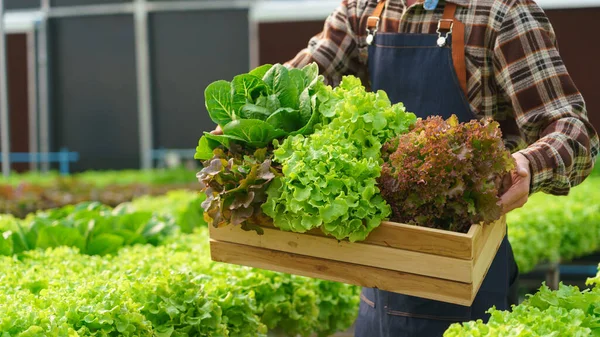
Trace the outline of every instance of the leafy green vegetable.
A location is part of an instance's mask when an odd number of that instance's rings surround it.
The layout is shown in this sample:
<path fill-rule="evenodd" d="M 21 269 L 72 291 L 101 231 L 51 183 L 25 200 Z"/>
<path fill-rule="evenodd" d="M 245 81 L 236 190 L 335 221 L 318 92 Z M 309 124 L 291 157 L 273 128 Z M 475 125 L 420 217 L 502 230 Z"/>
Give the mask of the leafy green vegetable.
<path fill-rule="evenodd" d="M 87 171 L 66 176 L 62 176 L 57 172 L 53 171 L 46 173 L 35 172 L 17 173 L 13 173 L 8 177 L 0 177 L 0 187 L 11 186 L 19 186 L 30 185 L 44 187 L 50 187 L 59 184 L 65 184 L 69 185 L 77 183 L 77 187 L 81 188 L 92 183 L 96 187 L 104 187 L 112 185 L 130 185 L 134 184 L 155 185 L 165 185 L 182 184 L 195 182 L 195 177 L 192 170 L 181 167 L 182 168 L 164 169 L 132 170 L 104 171 Z"/>
<path fill-rule="evenodd" d="M 266 121 L 274 127 L 278 129 L 281 129 L 287 132 L 293 132 L 303 127 L 309 120 L 303 121 L 303 120 L 299 110 L 295 110 L 290 108 L 280 108 L 273 113 Z"/>
<path fill-rule="evenodd" d="M 0 331 L 15 336 L 26 336 L 34 332 L 42 336 L 92 336 L 107 335 L 130 336 L 265 336 L 267 328 L 293 335 L 309 336 L 316 333 L 323 337 L 348 328 L 356 318 L 359 288 L 343 284 L 323 281 L 267 271 L 211 262 L 208 247 L 208 231 L 201 227 L 192 235 L 175 235 L 158 247 L 143 245 L 123 248 L 113 256 L 89 256 L 80 254 L 74 249 L 64 247 L 26 252 L 18 259 L 0 257 L 0 280 Z"/>
<path fill-rule="evenodd" d="M 236 118 L 233 105 L 233 101 L 231 93 L 232 89 L 230 83 L 226 81 L 221 80 L 210 84 L 205 90 L 205 102 L 206 108 L 209 113 L 210 117 L 215 123 L 224 125 L 230 122 Z"/>
<path fill-rule="evenodd" d="M 380 149 L 383 143 L 394 135 L 406 132 L 416 119 L 414 114 L 406 113 L 402 104 L 392 105 L 385 92 L 367 93 L 358 78 L 350 76 L 344 78 L 340 86 L 334 89 L 325 85 L 318 87 L 319 112 L 324 116 L 322 124 L 315 124 L 317 131 L 307 136 L 299 135 L 289 137 L 280 144 L 276 143 L 275 161 L 282 164 L 283 177 L 276 178 L 267 191 L 268 199 L 261 209 L 272 218 L 275 226 L 288 231 L 305 232 L 317 227 L 340 240 L 347 238 L 351 241 L 361 241 L 391 213 L 389 207 L 380 195 L 375 183 L 381 169 Z"/>
<path fill-rule="evenodd" d="M 217 136 L 206 133 L 199 141 L 195 157 L 196 159 L 207 160 L 212 157 L 212 150 L 220 146 L 231 149 L 232 143 L 238 143 L 244 147 L 260 148 L 270 145 L 274 139 L 278 139 L 293 134 L 306 134 L 312 132 L 313 126 L 317 121 L 318 114 L 315 106 L 317 86 L 323 85 L 323 77 L 318 75 L 318 67 L 315 63 L 300 69 L 293 69 L 289 70 L 281 64 L 264 65 L 253 70 L 248 73 L 235 76 L 231 82 L 223 81 L 215 81 L 205 89 L 205 105 L 211 119 L 223 128 L 223 135 Z"/>
<path fill-rule="evenodd" d="M 570 311 L 563 308 L 553 308 L 542 311 L 537 308 L 528 306 L 519 306 L 511 313 L 501 311 L 491 310 L 492 317 L 488 324 L 484 324 L 481 320 L 474 322 L 467 322 L 462 325 L 454 324 L 444 333 L 444 337 L 477 337 L 481 336 L 496 337 L 536 337 L 561 336 L 580 337 L 599 336 L 596 334 L 592 334 L 592 330 L 587 326 L 585 313 L 580 310 L 576 309 Z"/>
<path fill-rule="evenodd" d="M 12 239 L 11 238 L 12 232 L 4 232 L 7 234 L 0 235 L 0 256 L 5 255 L 3 256 L 8 256 L 12 255 L 14 248 L 14 244 Z"/>
<path fill-rule="evenodd" d="M 382 195 L 392 208 L 394 221 L 462 232 L 466 232 L 472 224 L 495 221 L 501 217 L 501 208 L 498 204 L 500 183 L 505 174 L 509 172 L 514 165 L 510 152 L 504 147 L 498 123 L 489 120 L 460 123 L 455 115 L 447 120 L 440 117 L 431 117 L 425 120 L 419 120 L 413 130 L 406 134 L 398 136 L 386 144 L 383 150 L 384 163 L 381 176 L 378 180 Z"/>
<path fill-rule="evenodd" d="M 95 201 L 114 207 L 121 203 L 129 201 L 136 197 L 144 195 L 160 195 L 174 189 L 198 189 L 199 185 L 195 177 L 196 171 L 184 168 L 175 169 L 135 170 L 93 172 L 86 172 L 64 177 L 51 173 L 46 175 L 36 174 L 15 174 L 6 179 L 0 178 L 0 213 L 12 214 L 23 219 L 27 214 L 41 210 L 61 207 L 82 202 Z"/>
<path fill-rule="evenodd" d="M 58 248 L 46 251 L 39 250 L 26 253 L 21 259 L 0 258 L 3 267 L 0 274 L 3 281 L 0 285 L 0 302 L 7 305 L 0 306 L 0 331 L 11 336 L 26 336 L 34 331 L 41 336 L 96 336 L 103 335 L 138 336 L 266 336 L 266 329 L 257 313 L 254 293 L 236 286 L 225 270 L 221 273 L 211 270 L 211 264 L 208 258 L 206 234 L 205 229 L 200 236 L 179 237 L 177 242 L 164 247 L 141 246 L 121 250 L 117 256 L 104 258 L 81 255 L 69 248 Z"/>
<path fill-rule="evenodd" d="M 267 72 L 272 68 L 272 65 L 268 64 L 266 64 L 258 67 L 249 72 L 249 74 L 257 77 L 262 79 Z"/>
<path fill-rule="evenodd" d="M 561 285 L 557 291 L 552 291 L 544 284 L 536 294 L 530 296 L 521 304 L 513 308 L 512 312 L 490 309 L 491 319 L 485 324 L 481 320 L 452 325 L 445 333 L 443 337 L 474 337 L 479 336 L 504 337 L 521 336 L 525 337 L 560 336 L 600 336 L 600 289 L 596 288 L 589 290 L 580 291 L 578 287 Z"/>
<path fill-rule="evenodd" d="M 205 227 L 207 224 L 203 217 L 203 210 L 201 207 L 202 202 L 206 199 L 206 194 L 187 190 L 173 190 L 162 196 L 146 196 L 134 199 L 132 202 L 123 204 L 115 209 L 114 213 L 141 212 L 151 212 L 161 217 L 168 218 L 167 222 L 172 221 L 178 226 L 181 232 L 190 234 L 194 232 L 195 228 L 201 227 Z"/>
<path fill-rule="evenodd" d="M 259 104 L 246 103 L 241 107 L 239 115 L 245 119 L 252 119 L 265 120 L 269 117 L 271 113 L 269 109 L 265 106 L 257 105 Z M 260 97 L 265 97 L 264 95 Z"/>
<path fill-rule="evenodd" d="M 224 126 L 223 131 L 223 137 L 224 137 L 243 142 L 255 148 L 259 148 L 266 147 L 273 139 L 285 136 L 286 132 L 284 130 L 276 128 L 267 122 L 254 119 L 238 119 Z"/>
<path fill-rule="evenodd" d="M 261 232 L 259 225 L 268 222 L 268 218 L 262 213 L 261 206 L 266 200 L 266 190 L 270 182 L 276 177 L 281 175 L 272 165 L 271 160 L 267 153 L 267 149 L 263 148 L 255 151 L 251 156 L 233 152 L 226 153 L 219 149 L 214 150 L 215 156 L 204 164 L 204 169 L 198 173 L 198 178 L 206 195 L 206 199 L 202 204 L 206 221 L 216 228 L 230 224 L 235 225 L 241 225 L 243 229 L 248 230 L 254 229 Z"/>
<path fill-rule="evenodd" d="M 130 238 L 133 236 L 130 234 L 121 236 L 115 234 L 105 233 L 97 236 L 90 243 L 87 248 L 87 253 L 91 255 L 100 255 L 115 254 L 125 243 L 125 236 Z"/>
<path fill-rule="evenodd" d="M 266 83 L 261 78 L 248 74 L 243 74 L 234 77 L 230 87 L 233 89 L 232 106 L 233 110 L 237 116 L 241 116 L 240 109 L 248 103 L 253 103 L 262 95 L 268 94 Z M 231 119 L 235 121 L 235 118 Z"/>
<path fill-rule="evenodd" d="M 595 285 L 596 287 L 600 286 L 600 263 L 598 267 L 598 272 L 595 278 L 590 278 L 586 281 L 586 285 Z"/>
<path fill-rule="evenodd" d="M 533 269 L 538 263 L 567 261 L 571 259 L 584 256 L 600 250 L 600 204 L 589 200 L 600 200 L 600 177 L 592 176 L 579 185 L 573 188 L 568 196 L 555 196 L 539 193 L 531 196 L 524 207 L 511 212 L 507 216 L 508 234 L 519 268 L 523 272 L 527 272 Z"/>
<path fill-rule="evenodd" d="M 51 226 L 49 227 L 44 227 L 40 229 L 37 236 L 36 247 L 44 249 L 58 247 L 62 246 L 75 247 L 83 250 L 85 245 L 85 239 L 76 228 L 72 228 L 60 226 Z"/>
<path fill-rule="evenodd" d="M 265 326 L 289 334 L 328 336 L 337 331 L 347 329 L 356 318 L 359 288 L 348 285 L 211 262 L 208 250 L 208 233 L 197 221 L 203 215 L 200 206 L 205 194 L 182 190 L 159 197 L 142 197 L 113 209 L 97 203 L 86 203 L 31 215 L 23 221 L 6 215 L 0 215 L 0 250 L 11 246 L 11 241 L 4 240 L 5 234 L 11 235 L 24 225 L 26 232 L 34 221 L 41 231 L 60 229 L 94 238 L 85 248 L 88 254 L 97 254 L 103 257 L 78 254 L 78 249 L 69 248 L 57 243 L 47 245 L 62 247 L 23 251 L 15 258 L 0 258 L 0 302 L 7 305 L 0 305 L 0 332 L 18 336 L 27 336 L 32 333 L 44 336 L 78 335 L 83 336 L 113 335 L 126 336 L 264 336 Z M 125 239 L 146 241 L 146 237 L 162 227 L 148 224 L 159 218 L 193 221 L 194 235 L 181 235 L 173 230 L 158 243 L 164 246 L 139 245 L 127 248 Z M 141 227 L 138 222 L 147 222 Z"/>
<path fill-rule="evenodd" d="M 298 95 L 299 97 L 297 82 L 291 79 L 290 73 L 286 67 L 280 64 L 275 64 L 264 76 L 264 80 L 268 87 L 272 88 L 273 92 L 277 97 L 282 107 L 297 108 L 299 103 Z M 300 76 L 305 74 L 302 72 L 294 72 Z M 295 77 L 299 80 L 304 79 Z"/>
<path fill-rule="evenodd" d="M 113 254 L 125 245 L 142 244 L 147 243 L 157 245 L 178 229 L 173 218 L 155 215 L 151 212 L 135 212 L 125 213 L 120 209 L 114 210 L 98 203 L 82 203 L 31 215 L 21 221 L 16 221 L 7 228 L 0 227 L 0 234 L 3 238 L 0 244 L 2 255 L 11 255 L 38 248 L 44 249 L 64 246 L 78 248 L 83 254 Z"/>

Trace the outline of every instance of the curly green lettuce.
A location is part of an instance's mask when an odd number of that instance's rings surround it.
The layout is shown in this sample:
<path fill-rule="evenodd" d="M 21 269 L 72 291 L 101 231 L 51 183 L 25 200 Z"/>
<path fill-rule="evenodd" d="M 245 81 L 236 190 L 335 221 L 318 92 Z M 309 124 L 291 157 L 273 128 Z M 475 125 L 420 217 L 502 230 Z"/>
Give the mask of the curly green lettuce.
<path fill-rule="evenodd" d="M 353 242 L 364 240 L 370 232 L 392 213 L 390 208 L 380 194 L 376 185 L 381 169 L 381 157 L 380 152 L 382 145 L 393 136 L 407 132 L 416 119 L 414 114 L 406 112 L 402 104 L 392 105 L 384 91 L 375 93 L 367 92 L 357 77 L 347 76 L 336 89 L 323 85 L 317 91 L 318 109 L 322 116 L 322 124 L 316 125 L 316 132 L 307 136 L 299 135 L 285 139 L 282 144 L 276 143 L 274 158 L 282 167 L 283 177 L 276 178 L 267 191 L 268 199 L 262 207 L 265 214 L 273 218 L 273 224 L 283 230 L 302 233 L 318 227 L 326 234 L 331 235 L 339 240 L 348 239 Z"/>
<path fill-rule="evenodd" d="M 493 308 L 488 311 L 492 315 L 486 324 L 481 320 L 454 324 L 444 333 L 443 337 L 476 337 L 480 336 L 499 337 L 532 337 L 561 336 L 577 337 L 600 336 L 600 311 L 597 306 L 600 301 L 600 293 L 599 289 L 581 291 L 578 287 L 560 284 L 559 290 L 551 291 L 547 286 L 543 285 L 536 294 L 530 296 L 521 304 L 515 307 L 510 311 L 500 311 Z"/>

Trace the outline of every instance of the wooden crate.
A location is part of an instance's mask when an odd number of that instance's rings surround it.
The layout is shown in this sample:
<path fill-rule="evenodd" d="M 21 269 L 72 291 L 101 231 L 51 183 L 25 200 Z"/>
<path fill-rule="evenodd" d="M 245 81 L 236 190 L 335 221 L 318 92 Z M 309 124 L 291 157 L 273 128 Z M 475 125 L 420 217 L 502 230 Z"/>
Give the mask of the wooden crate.
<path fill-rule="evenodd" d="M 283 231 L 270 226 L 264 226 L 264 235 L 244 231 L 238 226 L 229 226 L 221 228 L 210 228 L 210 247 L 212 260 L 222 262 L 340 282 L 463 305 L 471 305 L 506 233 L 505 217 L 493 224 L 485 225 L 473 225 L 466 234 L 389 222 L 384 222 L 367 237 L 366 241 L 351 243 L 326 236 L 319 230 L 301 234 Z"/>

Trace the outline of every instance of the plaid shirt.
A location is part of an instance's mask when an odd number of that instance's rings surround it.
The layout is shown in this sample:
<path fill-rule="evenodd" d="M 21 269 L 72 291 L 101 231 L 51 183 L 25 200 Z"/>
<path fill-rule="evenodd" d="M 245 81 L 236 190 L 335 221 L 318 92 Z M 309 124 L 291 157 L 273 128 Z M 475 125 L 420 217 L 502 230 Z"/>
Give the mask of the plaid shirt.
<path fill-rule="evenodd" d="M 533 0 L 447 0 L 457 4 L 456 18 L 465 24 L 465 48 L 468 100 L 474 113 L 480 117 L 491 117 L 500 123 L 507 147 L 513 152 L 520 151 L 529 161 L 532 174 L 531 193 L 541 191 L 557 195 L 565 195 L 589 175 L 599 151 L 598 135 L 588 120 L 584 100 L 570 77 L 558 51 L 554 30 L 545 14 Z M 340 6 L 325 22 L 324 30 L 310 40 L 309 45 L 286 65 L 296 68 L 312 62 L 318 63 L 328 83 L 336 86 L 344 75 L 351 74 L 360 77 L 365 84 L 368 80 L 367 63 L 366 22 L 379 0 L 343 0 Z M 443 0 L 434 11 L 425 11 L 420 3 L 407 8 L 403 0 L 388 0 L 379 31 L 390 32 L 434 34 L 443 13 Z"/>

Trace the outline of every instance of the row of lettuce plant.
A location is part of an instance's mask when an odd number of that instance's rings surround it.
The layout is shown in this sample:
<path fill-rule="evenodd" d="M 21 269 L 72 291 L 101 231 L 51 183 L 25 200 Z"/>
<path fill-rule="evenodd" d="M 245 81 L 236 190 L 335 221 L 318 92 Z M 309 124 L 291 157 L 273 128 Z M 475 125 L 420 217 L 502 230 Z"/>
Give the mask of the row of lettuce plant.
<path fill-rule="evenodd" d="M 591 254 L 600 250 L 600 202 L 600 176 L 593 175 L 580 185 L 572 189 L 569 196 L 563 197 L 552 196 L 538 193 L 532 196 L 524 208 L 509 213 L 507 218 L 509 238 L 514 250 L 515 256 L 521 272 L 528 272 L 540 263 L 565 261 Z"/>
<path fill-rule="evenodd" d="M 0 276 L 0 303 L 7 304 L 0 306 L 0 336 L 264 336 L 269 331 L 278 331 L 290 336 L 328 335 L 348 328 L 357 316 L 358 289 L 348 285 L 211 262 L 208 247 L 208 233 L 198 208 L 203 196 L 187 191 L 175 191 L 159 198 L 141 198 L 114 208 L 96 203 L 85 203 L 33 214 L 22 220 L 6 215 L 0 218 Z M 188 222 L 187 228 L 178 226 L 178 221 Z"/>
<path fill-rule="evenodd" d="M 587 284 L 594 287 L 590 289 L 581 290 L 577 287 L 561 284 L 559 289 L 555 291 L 550 290 L 547 286 L 543 285 L 537 293 L 529 296 L 522 304 L 514 307 L 512 311 L 500 311 L 493 308 L 489 311 L 491 318 L 485 325 L 481 320 L 468 322 L 461 324 L 455 324 L 445 332 L 444 337 L 477 337 L 481 336 L 496 337 L 525 337 L 560 336 L 579 337 L 600 336 L 600 277 L 600 273 L 594 278 L 588 279 Z"/>

